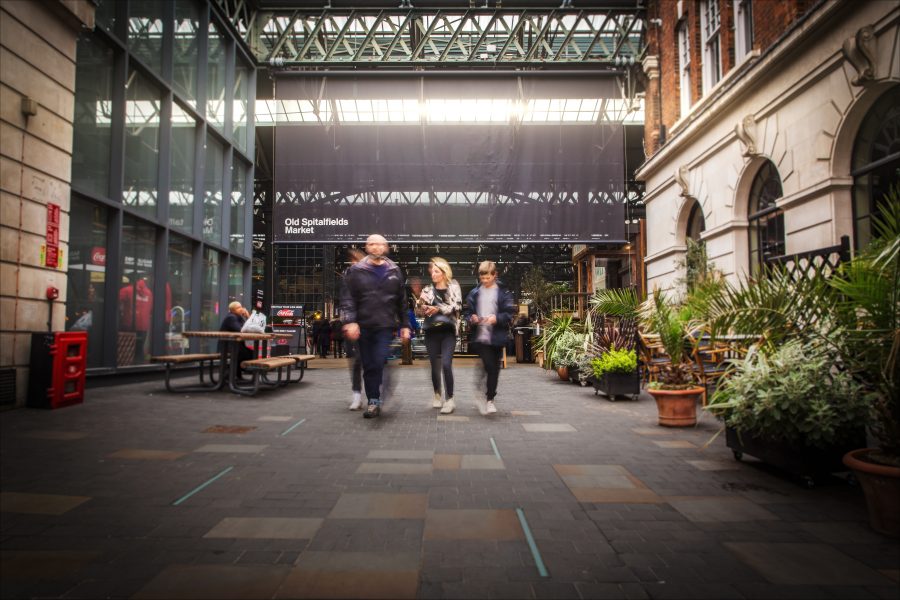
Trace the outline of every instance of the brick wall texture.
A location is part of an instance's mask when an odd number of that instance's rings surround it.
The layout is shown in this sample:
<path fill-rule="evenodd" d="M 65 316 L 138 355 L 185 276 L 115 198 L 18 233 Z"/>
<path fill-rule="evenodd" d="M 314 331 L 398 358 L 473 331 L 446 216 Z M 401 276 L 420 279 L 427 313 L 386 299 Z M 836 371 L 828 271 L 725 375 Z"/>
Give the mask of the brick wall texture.
<path fill-rule="evenodd" d="M 43 2 L 0 0 L 0 161 L 0 310 L 0 368 L 14 367 L 16 371 L 16 404 L 22 404 L 26 392 L 31 332 L 47 330 L 48 315 L 54 330 L 63 330 L 65 316 L 66 264 L 73 130 L 76 42 L 80 26 L 93 26 L 93 5 L 84 0 L 50 0 Z M 59 235 L 63 258 L 58 269 L 45 267 L 41 259 L 41 246 L 46 243 L 48 202 L 61 206 Z M 50 311 L 45 295 L 46 288 L 51 285 L 59 288 L 61 296 Z M 36 115 L 25 115 L 21 109 L 24 97 L 36 101 Z"/>
<path fill-rule="evenodd" d="M 703 48 L 701 30 L 701 12 L 705 3 L 701 0 L 649 0 L 648 5 L 648 19 L 661 19 L 662 25 L 650 25 L 648 29 L 648 54 L 658 56 L 660 73 L 659 88 L 647 90 L 649 106 L 659 103 L 660 111 L 647 111 L 645 134 L 645 146 L 650 156 L 660 148 L 658 133 L 661 128 L 668 132 L 682 116 L 680 109 L 680 68 L 678 50 L 677 28 L 679 24 L 679 4 L 681 8 L 681 19 L 687 23 L 689 29 L 691 61 L 690 70 L 692 106 L 702 99 Z M 814 0 L 753 0 L 752 7 L 754 39 L 753 48 L 763 52 L 774 44 L 796 20 L 803 16 Z M 718 0 L 721 17 L 720 42 L 723 77 L 735 67 L 735 51 L 734 6 L 731 0 Z"/>

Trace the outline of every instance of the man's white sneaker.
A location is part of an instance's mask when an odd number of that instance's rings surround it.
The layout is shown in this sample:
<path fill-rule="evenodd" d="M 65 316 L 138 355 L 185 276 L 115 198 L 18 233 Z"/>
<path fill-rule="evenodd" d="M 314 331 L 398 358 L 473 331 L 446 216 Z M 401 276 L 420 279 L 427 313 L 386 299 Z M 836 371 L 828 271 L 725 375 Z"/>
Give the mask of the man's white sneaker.
<path fill-rule="evenodd" d="M 354 392 L 353 396 L 353 400 L 348 410 L 359 410 L 362 406 L 362 401 L 361 392 Z"/>
<path fill-rule="evenodd" d="M 497 408 L 495 406 L 494 402 L 490 400 L 486 402 L 486 409 L 485 414 L 489 415 L 498 413 L 497 412 Z"/>
<path fill-rule="evenodd" d="M 441 408 L 444 404 L 442 399 L 442 395 L 439 391 L 434 393 L 432 408 Z"/>
<path fill-rule="evenodd" d="M 455 409 L 455 403 L 453 399 L 449 398 L 443 405 L 440 411 L 441 414 L 451 414 Z"/>

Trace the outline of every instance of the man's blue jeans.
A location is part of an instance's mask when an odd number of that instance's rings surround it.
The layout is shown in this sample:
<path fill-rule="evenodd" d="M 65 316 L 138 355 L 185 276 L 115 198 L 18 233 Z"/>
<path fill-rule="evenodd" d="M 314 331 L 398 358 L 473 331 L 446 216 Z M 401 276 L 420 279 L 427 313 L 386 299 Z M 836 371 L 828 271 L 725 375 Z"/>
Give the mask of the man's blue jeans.
<path fill-rule="evenodd" d="M 384 370 L 389 352 L 390 343 L 393 338 L 393 328 L 361 328 L 358 343 L 359 352 L 363 371 L 363 381 L 367 398 L 370 403 L 381 404 L 381 389 L 383 382 Z"/>

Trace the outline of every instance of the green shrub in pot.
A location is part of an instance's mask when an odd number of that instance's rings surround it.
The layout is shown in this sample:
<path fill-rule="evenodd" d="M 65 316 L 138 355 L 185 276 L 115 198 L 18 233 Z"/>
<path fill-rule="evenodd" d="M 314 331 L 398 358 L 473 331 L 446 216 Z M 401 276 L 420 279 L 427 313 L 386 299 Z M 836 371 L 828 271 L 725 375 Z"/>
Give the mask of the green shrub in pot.
<path fill-rule="evenodd" d="M 733 375 L 722 381 L 706 409 L 720 417 L 727 426 L 741 433 L 769 440 L 817 448 L 825 448 L 855 439 L 866 424 L 869 402 L 860 385 L 848 372 L 834 367 L 835 359 L 823 347 L 804 343 L 797 339 L 787 341 L 769 353 L 753 350 L 744 360 L 735 362 Z"/>
<path fill-rule="evenodd" d="M 608 373 L 615 373 L 628 374 L 635 373 L 637 369 L 637 358 L 635 350 L 617 349 L 613 346 L 610 350 L 591 360 L 590 363 L 591 369 L 595 378 L 599 379 Z"/>

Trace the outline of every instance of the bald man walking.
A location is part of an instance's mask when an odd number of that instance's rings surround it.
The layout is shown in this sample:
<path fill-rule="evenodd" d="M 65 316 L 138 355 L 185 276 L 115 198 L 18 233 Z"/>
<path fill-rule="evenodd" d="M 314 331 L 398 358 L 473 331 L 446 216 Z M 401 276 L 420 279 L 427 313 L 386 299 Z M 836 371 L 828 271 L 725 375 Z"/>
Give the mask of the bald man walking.
<path fill-rule="evenodd" d="M 405 279 L 398 265 L 387 258 L 388 242 L 383 236 L 374 234 L 367 237 L 365 249 L 367 256 L 347 269 L 341 299 L 341 309 L 344 320 L 343 331 L 346 339 L 357 342 L 363 371 L 363 380 L 368 404 L 363 416 L 368 419 L 380 416 L 382 402 L 381 393 L 385 366 L 394 332 L 399 326 L 401 338 L 408 339 L 410 335 L 406 317 Z"/>

